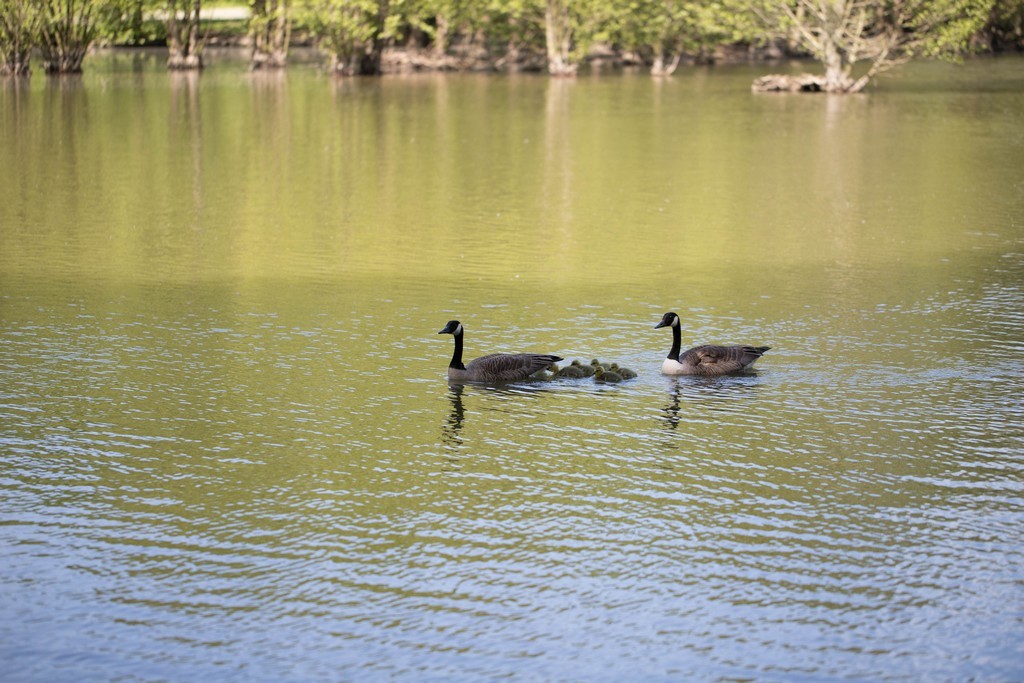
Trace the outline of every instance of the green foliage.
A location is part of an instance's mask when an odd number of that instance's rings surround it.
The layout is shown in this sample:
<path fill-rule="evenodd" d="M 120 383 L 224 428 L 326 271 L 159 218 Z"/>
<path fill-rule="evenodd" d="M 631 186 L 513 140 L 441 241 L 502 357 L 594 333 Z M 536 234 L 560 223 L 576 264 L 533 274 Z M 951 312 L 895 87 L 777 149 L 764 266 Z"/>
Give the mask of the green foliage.
<path fill-rule="evenodd" d="M 319 46 L 329 54 L 336 55 L 352 55 L 374 37 L 377 28 L 375 20 L 378 7 L 376 0 L 309 0 L 303 8 L 304 23 L 317 37 Z"/>
<path fill-rule="evenodd" d="M 906 16 L 906 32 L 921 37 L 920 41 L 911 39 L 906 42 L 906 49 L 909 57 L 922 56 L 932 58 L 956 58 L 969 49 L 971 38 L 985 25 L 993 6 L 994 0 L 922 0 Z"/>
<path fill-rule="evenodd" d="M 167 29 L 164 22 L 153 17 L 153 12 L 167 8 L 164 0 L 123 0 L 117 3 L 111 3 L 111 8 L 102 18 L 100 41 L 108 43 L 133 46 L 163 44 L 167 37 Z"/>
<path fill-rule="evenodd" d="M 302 10 L 304 23 L 316 37 L 318 47 L 330 57 L 330 69 L 337 73 L 351 75 L 379 71 L 379 59 L 381 46 L 384 41 L 397 35 L 402 15 L 398 12 L 392 13 L 389 0 L 307 0 Z M 401 4 L 396 1 L 396 9 L 401 9 Z"/>
<path fill-rule="evenodd" d="M 615 2 L 611 2 L 607 0 L 576 0 L 568 3 L 569 9 L 569 17 L 572 34 L 572 49 L 569 55 L 574 62 L 579 62 L 583 60 L 595 42 L 605 39 L 609 35 L 606 27 L 610 25 L 610 20 L 614 13 Z"/>
<path fill-rule="evenodd" d="M 110 42 L 115 45 L 124 46 L 156 46 L 166 44 L 168 35 L 166 22 L 154 19 L 145 18 L 140 22 L 132 22 L 124 26 L 122 30 L 111 37 Z"/>
<path fill-rule="evenodd" d="M 489 44 L 496 48 L 505 48 L 511 51 L 532 51 L 543 52 L 545 40 L 544 31 L 544 0 L 483 0 L 467 16 L 467 30 L 471 33 L 479 33 L 485 36 Z"/>
<path fill-rule="evenodd" d="M 301 0 L 294 10 L 282 0 L 249 0 L 254 13 L 248 27 L 255 43 L 266 44 L 284 59 L 292 23 L 301 25 L 331 59 L 333 67 L 345 73 L 363 72 L 368 60 L 378 59 L 383 46 L 415 39 L 443 54 L 455 42 L 485 47 L 493 56 L 544 54 L 564 61 L 567 72 L 583 61 L 594 43 L 605 43 L 661 65 L 677 60 L 680 55 L 709 56 L 719 45 L 780 40 L 825 62 L 830 50 L 839 52 L 842 70 L 863 62 L 873 74 L 914 57 L 955 58 L 971 45 L 1024 43 L 1024 0 Z M 166 0 L 0 0 L 0 64 L 26 62 L 26 45 L 39 45 L 49 70 L 76 70 L 89 45 L 98 42 L 133 45 L 161 43 L 168 37 L 165 23 L 152 18 L 154 11 L 166 9 Z M 233 4 L 231 0 L 207 0 L 204 5 Z M 988 26 L 986 39 L 977 39 L 983 26 Z M 825 36 L 834 36 L 831 46 L 822 41 Z M 557 26 L 545 21 L 554 15 Z"/>
<path fill-rule="evenodd" d="M 743 23 L 743 8 L 734 0 L 620 0 L 611 4 L 612 13 L 607 31 L 609 38 L 627 49 L 636 50 L 644 54 L 677 55 L 681 53 L 704 54 L 721 45 L 748 39 L 752 32 Z"/>

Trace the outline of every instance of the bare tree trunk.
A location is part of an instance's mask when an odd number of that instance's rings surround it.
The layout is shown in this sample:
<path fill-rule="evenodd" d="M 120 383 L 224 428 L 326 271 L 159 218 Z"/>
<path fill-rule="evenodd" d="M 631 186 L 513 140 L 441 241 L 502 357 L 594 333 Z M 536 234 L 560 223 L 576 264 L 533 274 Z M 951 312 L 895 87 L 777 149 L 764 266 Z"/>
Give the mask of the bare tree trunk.
<path fill-rule="evenodd" d="M 659 44 L 655 46 L 655 51 L 651 71 L 651 76 L 670 76 L 676 71 L 681 59 L 681 55 L 677 53 L 666 61 L 666 51 L 663 44 Z"/>
<path fill-rule="evenodd" d="M 547 0 L 545 11 L 545 32 L 549 74 L 555 76 L 572 76 L 576 74 L 578 65 L 572 62 L 570 56 L 572 33 L 569 11 L 566 0 Z"/>
<path fill-rule="evenodd" d="M 5 54 L 0 61 L 0 76 L 30 76 L 30 50 L 21 51 L 17 50 Z"/>
<path fill-rule="evenodd" d="M 846 63 L 843 54 L 833 42 L 827 42 L 824 46 L 825 84 L 824 88 L 826 92 L 835 93 L 848 93 L 853 85 L 853 81 L 849 75 L 850 65 Z"/>
<path fill-rule="evenodd" d="M 174 70 L 182 70 L 201 69 L 203 65 L 201 53 L 202 47 L 199 35 L 201 0 L 192 0 L 192 7 L 186 9 L 183 23 L 179 23 L 177 1 L 169 0 L 167 29 L 169 54 L 166 68 Z"/>
<path fill-rule="evenodd" d="M 447 52 L 449 33 L 449 22 L 447 17 L 442 14 L 436 14 L 436 30 L 433 47 L 433 51 L 436 57 L 443 57 Z"/>
<path fill-rule="evenodd" d="M 651 74 L 657 76 L 663 75 L 665 66 L 663 53 L 659 48 L 655 52 L 651 68 Z"/>
<path fill-rule="evenodd" d="M 389 0 L 378 0 L 377 9 L 376 25 L 369 51 L 363 55 L 360 64 L 360 75 L 380 75 L 382 71 L 382 57 L 385 44 L 384 33 L 385 24 L 390 10 Z"/>
<path fill-rule="evenodd" d="M 254 70 L 266 68 L 282 68 L 286 66 L 289 46 L 291 25 L 287 0 L 252 0 L 252 16 L 250 20 L 250 33 L 253 42 L 250 68 Z"/>

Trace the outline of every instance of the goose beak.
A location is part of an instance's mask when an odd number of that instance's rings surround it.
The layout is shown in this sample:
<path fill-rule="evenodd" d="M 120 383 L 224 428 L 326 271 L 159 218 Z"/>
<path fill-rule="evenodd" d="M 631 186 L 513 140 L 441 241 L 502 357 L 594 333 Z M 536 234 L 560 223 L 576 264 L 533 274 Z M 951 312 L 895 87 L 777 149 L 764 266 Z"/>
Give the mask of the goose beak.
<path fill-rule="evenodd" d="M 654 330 L 655 329 L 661 328 L 667 325 L 667 323 L 663 320 L 662 320 L 654 326 Z"/>

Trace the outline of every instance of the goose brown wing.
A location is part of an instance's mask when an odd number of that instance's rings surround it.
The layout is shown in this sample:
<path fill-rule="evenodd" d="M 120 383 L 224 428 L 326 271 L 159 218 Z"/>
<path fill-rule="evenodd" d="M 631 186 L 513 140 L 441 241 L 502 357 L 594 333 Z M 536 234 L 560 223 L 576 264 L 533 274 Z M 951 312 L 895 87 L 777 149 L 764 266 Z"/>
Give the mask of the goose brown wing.
<path fill-rule="evenodd" d="M 563 359 L 555 355 L 543 354 L 527 354 L 492 354 L 481 357 L 474 360 L 466 366 L 466 370 L 472 378 L 481 381 L 506 382 L 524 379 L 537 372 L 546 368 L 551 364 Z"/>
<path fill-rule="evenodd" d="M 766 347 L 702 345 L 689 350 L 679 359 L 682 364 L 692 366 L 697 374 L 718 375 L 741 371 L 755 361 L 769 348 Z"/>

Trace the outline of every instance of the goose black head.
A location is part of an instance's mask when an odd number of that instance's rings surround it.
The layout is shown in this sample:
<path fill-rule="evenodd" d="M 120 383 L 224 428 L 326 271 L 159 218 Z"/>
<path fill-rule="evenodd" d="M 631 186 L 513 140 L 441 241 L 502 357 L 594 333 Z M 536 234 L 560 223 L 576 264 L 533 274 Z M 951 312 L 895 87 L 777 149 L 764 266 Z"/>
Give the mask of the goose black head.
<path fill-rule="evenodd" d="M 659 323 L 655 326 L 655 330 L 656 329 L 668 326 L 677 326 L 679 323 L 679 318 L 677 314 L 673 312 L 666 312 Z"/>
<path fill-rule="evenodd" d="M 447 334 L 458 335 L 463 332 L 462 324 L 457 320 L 450 320 L 443 329 L 441 329 L 437 334 Z"/>

